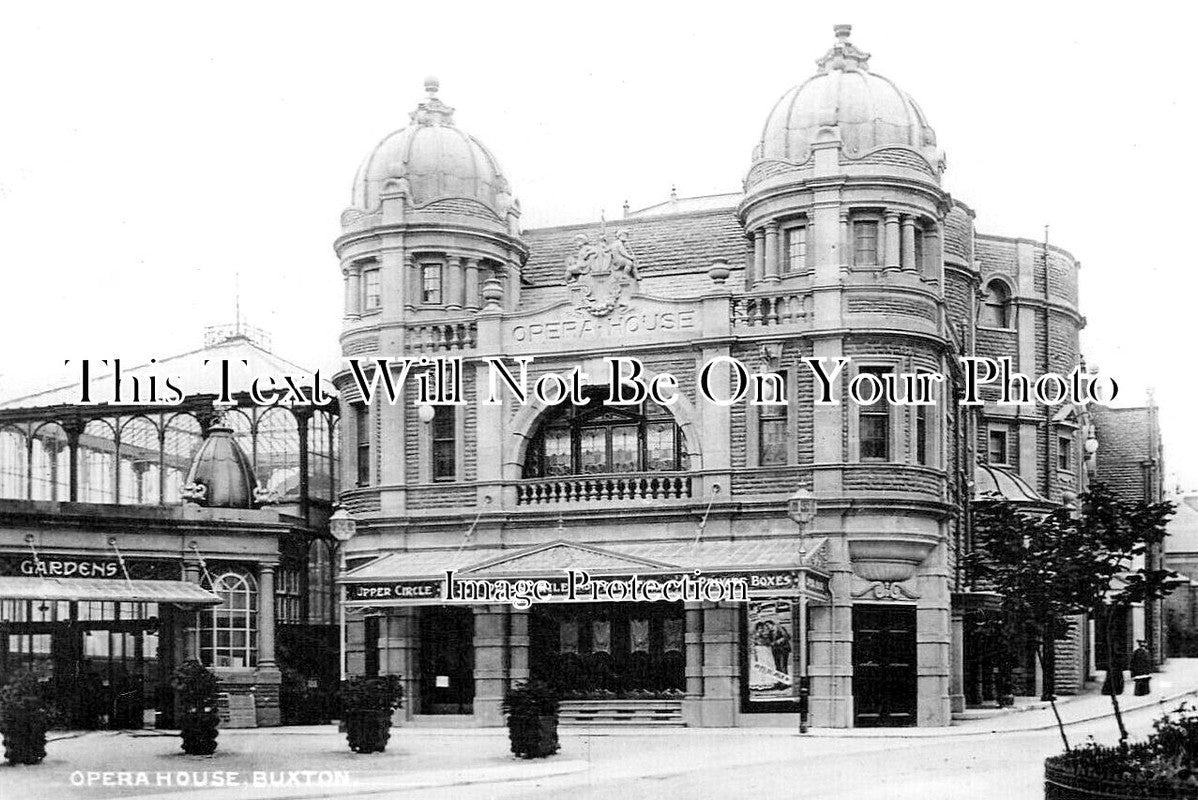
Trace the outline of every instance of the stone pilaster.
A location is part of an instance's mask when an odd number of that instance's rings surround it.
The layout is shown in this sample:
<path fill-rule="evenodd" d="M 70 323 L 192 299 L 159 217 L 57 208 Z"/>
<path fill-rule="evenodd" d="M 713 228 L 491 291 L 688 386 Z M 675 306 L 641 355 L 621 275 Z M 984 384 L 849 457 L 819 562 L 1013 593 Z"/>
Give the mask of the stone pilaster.
<path fill-rule="evenodd" d="M 846 545 L 842 536 L 829 539 L 829 570 L 831 574 L 830 585 L 832 600 L 830 604 L 809 606 L 809 672 L 811 679 L 810 718 L 812 727 L 853 727 L 852 667 L 852 649 L 853 641 L 851 588 L 852 572 Z"/>
<path fill-rule="evenodd" d="M 416 710 L 420 685 L 419 664 L 419 631 L 418 608 L 400 607 L 391 610 L 381 619 L 379 649 L 380 675 L 400 675 L 404 691 L 404 706 L 396 712 L 394 721 L 400 723 L 411 719 Z"/>
<path fill-rule="evenodd" d="M 479 281 L 479 259 L 471 258 L 465 260 L 465 285 L 464 290 L 465 306 L 466 310 L 476 311 L 480 308 Z"/>
<path fill-rule="evenodd" d="M 751 289 L 765 278 L 765 261 L 766 257 L 765 234 L 764 229 L 760 228 L 754 232 L 754 257 L 753 284 L 748 287 Z"/>
<path fill-rule="evenodd" d="M 700 704 L 700 725 L 707 727 L 728 727 L 734 725 L 739 695 L 739 616 L 742 610 L 740 606 L 709 604 L 704 602 L 702 612 L 702 642 L 703 658 L 702 669 L 703 695 Z"/>
<path fill-rule="evenodd" d="M 964 682 L 964 612 L 955 610 L 951 614 L 951 669 L 949 685 L 950 705 L 950 712 L 954 714 L 965 710 Z"/>
<path fill-rule="evenodd" d="M 703 626 L 704 614 L 700 603 L 685 603 L 685 656 L 686 698 L 683 703 L 683 715 L 685 723 L 689 726 L 700 726 L 702 722 L 701 704 L 704 690 L 703 662 L 704 653 Z"/>
<path fill-rule="evenodd" d="M 929 555 L 922 566 L 916 579 L 918 598 L 916 612 L 917 681 L 917 725 L 922 726 L 946 726 L 951 722 L 950 671 L 952 665 L 950 601 L 948 590 L 948 571 L 946 561 L 946 546 L 942 541 Z"/>
<path fill-rule="evenodd" d="M 475 719 L 481 726 L 498 726 L 504 723 L 501 706 L 508 682 L 507 671 L 505 667 L 506 631 L 506 606 L 476 606 L 473 611 L 474 625 L 474 648 L 475 656 L 474 679 L 475 683 L 473 709 Z"/>

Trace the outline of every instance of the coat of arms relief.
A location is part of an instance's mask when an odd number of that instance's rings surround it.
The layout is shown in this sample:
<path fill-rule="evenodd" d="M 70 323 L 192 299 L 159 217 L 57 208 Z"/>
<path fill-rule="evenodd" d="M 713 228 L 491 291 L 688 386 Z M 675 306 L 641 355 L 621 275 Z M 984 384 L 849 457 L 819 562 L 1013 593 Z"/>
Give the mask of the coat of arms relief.
<path fill-rule="evenodd" d="M 609 237 L 605 223 L 601 228 L 597 243 L 585 234 L 576 235 L 574 243 L 575 249 L 565 260 L 565 278 L 577 308 L 598 317 L 603 317 L 620 308 L 627 308 L 629 299 L 639 286 L 639 271 L 637 261 L 629 243 L 630 233 L 624 229 L 617 230 L 614 237 Z"/>

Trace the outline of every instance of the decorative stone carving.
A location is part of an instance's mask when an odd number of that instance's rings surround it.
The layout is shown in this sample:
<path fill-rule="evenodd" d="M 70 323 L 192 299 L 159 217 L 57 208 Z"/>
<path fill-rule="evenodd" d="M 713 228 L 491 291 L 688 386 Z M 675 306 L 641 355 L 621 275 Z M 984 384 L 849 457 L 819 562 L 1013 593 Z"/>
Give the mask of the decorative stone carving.
<path fill-rule="evenodd" d="M 628 230 L 621 229 L 616 232 L 614 239 L 609 239 L 605 223 L 601 228 L 598 243 L 592 242 L 588 236 L 580 234 L 575 237 L 575 250 L 565 261 L 565 281 L 573 294 L 575 306 L 597 317 L 604 317 L 617 308 L 627 308 L 629 298 L 639 287 L 639 270 L 636 258 L 628 241 L 630 237 Z"/>
<path fill-rule="evenodd" d="M 185 485 L 181 489 L 181 493 L 182 499 L 186 502 L 201 504 L 207 499 L 207 486 L 201 483 L 190 483 Z"/>
<path fill-rule="evenodd" d="M 919 599 L 920 595 L 899 582 L 873 581 L 864 588 L 852 593 L 853 599 L 864 599 L 898 601 Z"/>

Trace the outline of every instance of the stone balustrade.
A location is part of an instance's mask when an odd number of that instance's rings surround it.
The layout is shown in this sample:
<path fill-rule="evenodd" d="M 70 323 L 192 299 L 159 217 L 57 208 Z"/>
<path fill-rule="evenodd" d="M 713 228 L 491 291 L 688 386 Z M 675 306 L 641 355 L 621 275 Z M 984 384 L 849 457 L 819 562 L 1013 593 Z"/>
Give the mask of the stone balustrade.
<path fill-rule="evenodd" d="M 516 487 L 517 505 L 534 505 L 579 502 L 598 502 L 618 500 L 649 500 L 684 499 L 692 496 L 692 479 L 688 473 L 637 473 L 569 476 L 521 480 Z"/>
<path fill-rule="evenodd" d="M 731 318 L 733 327 L 760 327 L 796 324 L 805 321 L 808 315 L 808 294 L 795 292 L 788 292 L 772 295 L 756 295 L 736 297 L 731 300 Z"/>

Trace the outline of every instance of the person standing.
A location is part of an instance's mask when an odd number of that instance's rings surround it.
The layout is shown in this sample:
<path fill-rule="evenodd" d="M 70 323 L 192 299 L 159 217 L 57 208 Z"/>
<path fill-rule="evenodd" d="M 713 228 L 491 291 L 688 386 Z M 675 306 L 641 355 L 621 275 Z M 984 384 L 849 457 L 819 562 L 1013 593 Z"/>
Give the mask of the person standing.
<path fill-rule="evenodd" d="M 1145 641 L 1139 640 L 1130 658 L 1130 667 L 1131 677 L 1134 683 L 1134 696 L 1143 696 L 1149 694 L 1152 668 L 1152 658 Z"/>

